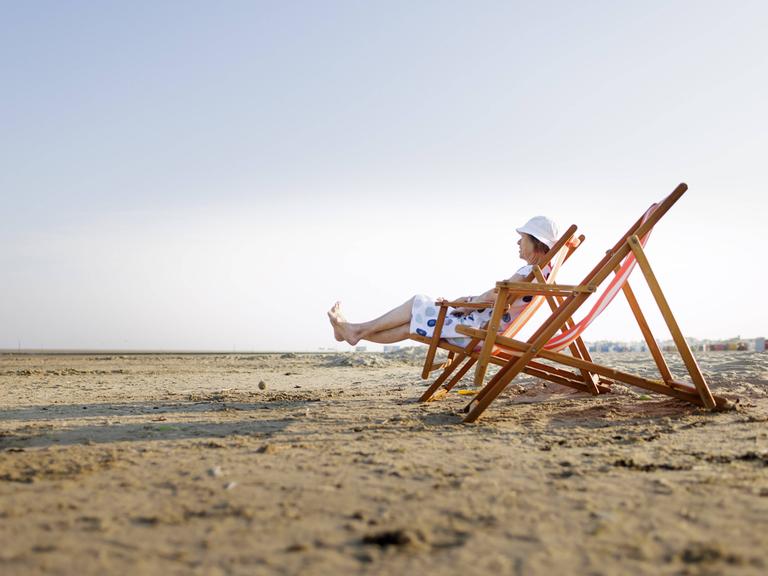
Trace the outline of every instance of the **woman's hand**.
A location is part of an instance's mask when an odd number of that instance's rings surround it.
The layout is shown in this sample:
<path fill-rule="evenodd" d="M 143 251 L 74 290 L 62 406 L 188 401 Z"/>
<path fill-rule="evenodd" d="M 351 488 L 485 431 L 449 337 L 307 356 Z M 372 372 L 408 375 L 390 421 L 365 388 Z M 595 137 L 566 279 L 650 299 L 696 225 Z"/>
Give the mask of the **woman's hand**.
<path fill-rule="evenodd" d="M 462 297 L 451 300 L 448 300 L 442 297 L 438 297 L 435 301 L 436 305 L 440 305 L 444 302 L 456 302 L 458 303 L 467 302 L 471 301 L 471 297 Z"/>
<path fill-rule="evenodd" d="M 459 307 L 455 307 L 453 311 L 452 310 L 452 315 L 457 316 L 461 316 L 469 314 L 474 310 L 471 308 Z M 473 297 L 462 297 L 453 301 L 459 303 L 466 302 L 468 303 L 473 301 Z"/>
<path fill-rule="evenodd" d="M 470 299 L 467 297 L 463 297 L 452 300 L 448 300 L 442 297 L 435 298 L 435 305 L 441 306 L 448 302 L 466 302 Z M 458 316 L 462 315 L 466 313 L 466 309 L 460 308 L 453 308 L 449 313 L 454 316 Z"/>

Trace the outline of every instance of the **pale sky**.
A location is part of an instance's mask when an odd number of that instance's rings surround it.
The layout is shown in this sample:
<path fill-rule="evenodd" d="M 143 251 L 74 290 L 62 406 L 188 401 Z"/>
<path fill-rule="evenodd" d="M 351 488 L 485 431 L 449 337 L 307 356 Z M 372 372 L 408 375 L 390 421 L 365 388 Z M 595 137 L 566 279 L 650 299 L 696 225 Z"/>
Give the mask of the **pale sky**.
<path fill-rule="evenodd" d="M 325 312 L 339 298 L 350 321 L 367 320 L 419 293 L 449 297 L 481 293 L 520 267 L 514 229 L 536 214 L 550 215 L 564 228 L 575 222 L 588 238 L 559 280 L 577 283 L 640 214 L 684 180 L 691 189 L 660 223 L 648 244 L 648 254 L 685 335 L 702 338 L 768 336 L 768 314 L 764 305 L 768 169 L 768 3 L 763 1 L 353 2 L 54 2 L 0 1 L 0 199 L 4 216 L 0 234 L 0 348 L 63 348 L 305 350 L 336 346 Z M 585 333 L 586 340 L 640 338 L 624 302 L 617 301 Z M 668 337 L 636 270 L 632 279 L 658 338 Z"/>

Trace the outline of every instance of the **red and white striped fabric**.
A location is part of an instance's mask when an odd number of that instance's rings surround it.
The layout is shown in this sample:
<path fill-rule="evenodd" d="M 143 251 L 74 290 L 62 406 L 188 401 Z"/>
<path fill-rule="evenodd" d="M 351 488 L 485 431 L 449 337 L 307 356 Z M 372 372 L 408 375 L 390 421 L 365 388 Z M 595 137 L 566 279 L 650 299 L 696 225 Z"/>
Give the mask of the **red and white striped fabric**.
<path fill-rule="evenodd" d="M 610 303 L 623 287 L 635 267 L 636 259 L 633 252 L 630 252 L 624 260 L 619 270 L 590 311 L 582 320 L 569 329 L 553 337 L 543 346 L 545 350 L 559 352 L 573 343 Z M 643 216 L 642 223 L 647 220 L 656 208 L 658 204 L 653 204 Z M 650 230 L 639 240 L 644 247 L 650 235 Z"/>

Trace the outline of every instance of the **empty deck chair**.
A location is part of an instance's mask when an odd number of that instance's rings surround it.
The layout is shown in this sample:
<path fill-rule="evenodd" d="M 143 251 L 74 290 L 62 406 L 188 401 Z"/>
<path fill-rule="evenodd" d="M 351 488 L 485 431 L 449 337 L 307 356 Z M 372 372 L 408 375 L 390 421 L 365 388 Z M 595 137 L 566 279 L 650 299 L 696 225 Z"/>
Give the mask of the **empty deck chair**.
<path fill-rule="evenodd" d="M 571 287 L 552 284 L 546 289 L 559 291 L 565 298 L 557 302 L 551 315 L 526 342 L 500 336 L 495 339 L 496 345 L 506 351 L 508 359 L 504 365 L 465 409 L 468 414 L 463 421 L 472 423 L 520 372 L 526 372 L 535 361 L 541 370 L 562 376 L 563 366 L 596 375 L 600 378 L 599 393 L 604 385 L 617 381 L 684 400 L 711 409 L 726 406 L 727 400 L 713 395 L 673 315 L 643 248 L 654 226 L 687 190 L 686 184 L 680 184 L 672 193 L 659 203 L 652 206 L 621 238 L 578 286 Z M 621 290 L 625 295 L 661 376 L 659 381 L 631 374 L 581 358 L 560 352 L 575 342 L 587 328 L 609 305 Z M 640 268 L 667 325 L 693 385 L 678 380 L 673 377 L 628 283 L 628 278 L 637 264 Z M 610 275 L 616 273 L 584 319 L 577 323 L 572 321 L 572 316 Z M 497 287 L 509 289 L 511 293 L 545 293 L 544 286 L 516 283 L 498 283 Z M 458 331 L 473 338 L 481 339 L 487 336 L 486 331 L 463 327 Z M 564 380 L 576 378 L 577 374 L 571 372 Z M 542 364 L 539 360 L 546 360 L 556 365 Z"/>

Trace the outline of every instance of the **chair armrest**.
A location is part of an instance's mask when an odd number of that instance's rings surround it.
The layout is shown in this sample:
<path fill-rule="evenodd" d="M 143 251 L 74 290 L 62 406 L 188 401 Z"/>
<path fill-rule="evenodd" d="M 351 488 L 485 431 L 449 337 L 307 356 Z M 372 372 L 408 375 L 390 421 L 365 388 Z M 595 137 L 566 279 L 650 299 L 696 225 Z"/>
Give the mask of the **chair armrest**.
<path fill-rule="evenodd" d="M 496 289 L 506 289 L 512 294 L 522 294 L 529 295 L 533 294 L 550 295 L 561 295 L 566 296 L 575 293 L 592 293 L 596 292 L 596 287 L 591 285 L 584 286 L 580 285 L 567 285 L 551 283 L 552 284 L 521 282 L 517 282 L 501 281 L 496 283 Z"/>
<path fill-rule="evenodd" d="M 493 301 L 471 302 L 443 301 L 439 303 L 434 304 L 443 307 L 453 307 L 457 308 L 461 307 L 466 308 L 480 309 L 485 308 L 491 308 L 495 305 Z"/>
<path fill-rule="evenodd" d="M 488 333 L 487 329 L 480 329 L 467 326 L 463 325 L 456 326 L 456 331 L 464 335 L 472 337 L 480 340 L 484 340 Z"/>
<path fill-rule="evenodd" d="M 447 307 L 442 307 L 441 305 L 436 321 L 432 337 L 431 337 L 422 372 L 422 379 L 427 379 L 433 367 L 434 360 L 439 344 L 442 329 L 447 312 Z"/>

